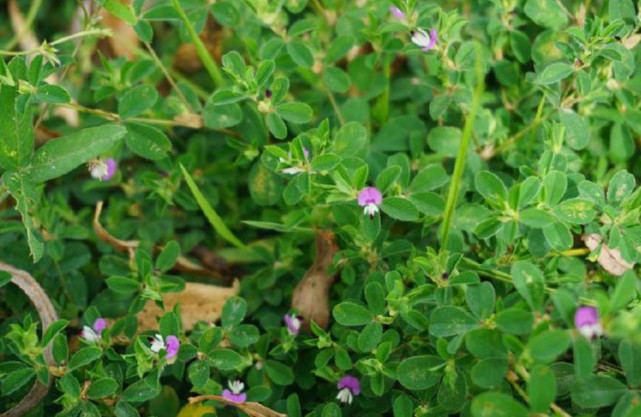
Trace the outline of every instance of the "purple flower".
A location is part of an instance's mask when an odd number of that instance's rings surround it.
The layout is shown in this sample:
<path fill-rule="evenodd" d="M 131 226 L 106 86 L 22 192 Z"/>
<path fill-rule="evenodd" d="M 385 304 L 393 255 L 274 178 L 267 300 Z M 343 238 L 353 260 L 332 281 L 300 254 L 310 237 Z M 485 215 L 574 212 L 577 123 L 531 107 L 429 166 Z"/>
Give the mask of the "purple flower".
<path fill-rule="evenodd" d="M 341 402 L 351 404 L 353 400 L 353 396 L 356 396 L 360 394 L 360 384 L 359 380 L 355 377 L 350 375 L 346 375 L 340 379 L 337 385 L 339 392 L 336 398 Z"/>
<path fill-rule="evenodd" d="M 373 187 L 366 187 L 360 191 L 357 198 L 358 200 L 358 204 L 362 207 L 364 207 L 364 214 L 368 214 L 372 219 L 379 210 L 379 206 L 382 202 L 382 194 L 377 188 Z"/>
<path fill-rule="evenodd" d="M 308 149 L 304 148 L 303 149 L 305 157 L 305 158 L 309 158 L 310 156 L 310 151 Z"/>
<path fill-rule="evenodd" d="M 166 359 L 170 359 L 176 356 L 178 352 L 180 346 L 180 342 L 177 337 L 173 335 L 170 335 L 166 337 L 166 342 L 167 346 L 166 349 L 167 353 L 165 357 Z"/>
<path fill-rule="evenodd" d="M 105 181 L 109 180 L 114 176 L 117 169 L 117 163 L 115 159 L 111 158 L 107 158 L 106 160 L 97 159 L 89 163 L 89 170 L 92 177 L 101 181 Z"/>
<path fill-rule="evenodd" d="M 170 359 L 174 358 L 177 354 L 180 346 L 180 342 L 176 336 L 172 335 L 167 336 L 164 340 L 160 334 L 156 334 L 151 340 L 151 346 L 150 348 L 152 352 L 157 354 L 162 350 L 166 351 L 165 359 L 169 360 Z"/>
<path fill-rule="evenodd" d="M 222 393 L 222 397 L 232 402 L 237 403 L 241 403 L 245 402 L 247 397 L 246 393 L 242 393 L 245 385 L 241 382 L 236 379 L 233 383 L 229 381 L 228 382 L 229 389 L 224 389 Z"/>
<path fill-rule="evenodd" d="M 390 6 L 390 13 L 397 19 L 402 20 L 406 18 L 406 16 L 401 9 L 395 6 Z"/>
<path fill-rule="evenodd" d="M 284 320 L 287 326 L 287 328 L 290 334 L 294 336 L 298 335 L 301 326 L 301 322 L 300 318 L 293 314 L 291 315 L 287 314 L 284 316 Z"/>
<path fill-rule="evenodd" d="M 100 341 L 102 332 L 107 326 L 107 321 L 103 318 L 99 318 L 95 320 L 95 321 L 92 327 L 87 326 L 83 326 L 83 329 L 81 333 L 82 338 L 89 342 L 96 342 Z"/>
<path fill-rule="evenodd" d="M 420 47 L 424 51 L 428 51 L 433 48 L 436 44 L 437 40 L 437 33 L 436 29 L 431 29 L 429 35 L 425 31 L 421 29 L 417 29 L 417 31 L 411 33 L 411 39 L 413 43 Z"/>
<path fill-rule="evenodd" d="M 603 331 L 598 312 L 596 308 L 591 306 L 582 306 L 576 310 L 574 318 L 575 325 L 578 329 L 580 333 L 589 339 L 593 339 L 602 335 Z"/>

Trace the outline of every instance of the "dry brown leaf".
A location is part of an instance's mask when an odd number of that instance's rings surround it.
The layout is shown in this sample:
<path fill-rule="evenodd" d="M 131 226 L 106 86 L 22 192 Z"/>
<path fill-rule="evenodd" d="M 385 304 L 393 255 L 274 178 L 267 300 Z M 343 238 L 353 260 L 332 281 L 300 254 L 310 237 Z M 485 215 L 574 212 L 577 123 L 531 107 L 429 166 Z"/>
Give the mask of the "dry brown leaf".
<path fill-rule="evenodd" d="M 222 54 L 222 27 L 209 15 L 205 27 L 199 36 L 209 53 L 215 61 L 220 62 Z M 179 71 L 187 74 L 191 74 L 197 72 L 203 68 L 202 62 L 199 57 L 193 44 L 182 44 L 175 53 L 173 61 L 173 67 Z"/>
<path fill-rule="evenodd" d="M 162 316 L 166 312 L 172 311 L 176 304 L 180 302 L 180 311 L 183 328 L 186 331 L 191 331 L 199 320 L 209 323 L 214 323 L 220 319 L 222 308 L 227 299 L 238 294 L 239 286 L 239 281 L 235 280 L 232 287 L 223 287 L 191 282 L 186 283 L 183 291 L 176 293 L 163 293 L 163 299 L 165 306 L 165 311 L 157 306 L 155 302 L 150 300 L 142 311 L 138 315 L 139 331 L 153 330 L 157 330 L 157 318 Z"/>
<path fill-rule="evenodd" d="M 318 231 L 316 235 L 316 258 L 313 264 L 305 274 L 294 290 L 292 298 L 292 306 L 303 319 L 303 327 L 309 331 L 311 320 L 325 329 L 329 323 L 330 314 L 329 307 L 329 290 L 334 280 L 334 275 L 329 275 L 328 270 L 332 263 L 334 255 L 338 249 L 335 242 L 335 235 L 330 231 Z"/>
<path fill-rule="evenodd" d="M 196 403 L 204 401 L 213 400 L 218 401 L 227 405 L 235 407 L 252 417 L 287 417 L 287 415 L 282 413 L 277 412 L 257 402 L 251 402 L 235 403 L 224 398 L 224 397 L 216 395 L 202 395 L 204 396 L 190 397 L 189 399 L 189 403 Z"/>
<path fill-rule="evenodd" d="M 109 233 L 101 224 L 99 220 L 103 205 L 103 201 L 99 201 L 96 205 L 96 210 L 94 215 L 93 226 L 94 230 L 100 239 L 119 251 L 129 253 L 132 257 L 140 242 L 134 240 L 120 240 Z M 190 274 L 220 279 L 227 281 L 232 281 L 223 275 L 219 271 L 205 268 L 196 264 L 183 256 L 179 256 L 174 267 L 176 270 Z M 156 247 L 155 250 L 160 251 L 162 247 Z"/>
<path fill-rule="evenodd" d="M 105 9 L 100 10 L 101 21 L 103 26 L 113 31 L 113 36 L 99 41 L 99 48 L 109 56 L 114 57 L 124 56 L 129 60 L 135 60 L 136 57 L 133 51 L 139 46 L 140 42 L 132 26 L 124 21 L 114 16 Z M 119 0 L 121 3 L 129 5 L 133 2 L 130 0 Z"/>
<path fill-rule="evenodd" d="M 634 268 L 634 263 L 630 263 L 624 260 L 619 249 L 610 249 L 604 242 L 602 245 L 602 236 L 593 233 L 593 234 L 584 235 L 583 238 L 585 244 L 591 251 L 595 251 L 601 243 L 601 247 L 597 261 L 606 271 L 614 275 L 621 276 L 628 270 Z"/>

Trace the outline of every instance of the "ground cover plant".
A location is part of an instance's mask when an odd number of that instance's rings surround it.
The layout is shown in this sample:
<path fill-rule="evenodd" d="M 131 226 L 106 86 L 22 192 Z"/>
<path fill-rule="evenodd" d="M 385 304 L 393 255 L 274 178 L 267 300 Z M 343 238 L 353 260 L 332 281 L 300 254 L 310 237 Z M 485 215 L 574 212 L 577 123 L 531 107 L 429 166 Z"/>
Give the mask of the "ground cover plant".
<path fill-rule="evenodd" d="M 641 416 L 641 313 L 637 264 L 641 259 L 641 158 L 640 4 L 632 0 L 483 0 L 431 2 L 412 0 L 93 0 L 60 2 L 0 0 L 0 416 L 355 416 L 608 416 Z"/>

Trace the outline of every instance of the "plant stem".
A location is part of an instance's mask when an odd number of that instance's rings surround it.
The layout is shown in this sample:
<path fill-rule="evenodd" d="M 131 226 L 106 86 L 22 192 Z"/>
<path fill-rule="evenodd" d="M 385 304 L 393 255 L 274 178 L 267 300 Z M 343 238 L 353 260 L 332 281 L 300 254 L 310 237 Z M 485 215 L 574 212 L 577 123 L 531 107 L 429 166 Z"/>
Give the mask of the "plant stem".
<path fill-rule="evenodd" d="M 49 46 L 53 46 L 61 44 L 77 38 L 86 37 L 84 36 L 100 35 L 108 37 L 112 35 L 112 31 L 107 29 L 99 28 L 94 28 L 63 37 L 53 42 L 49 43 Z M 42 47 L 38 47 L 30 50 L 24 51 L 16 51 L 0 50 L 0 55 L 11 56 L 21 56 L 28 55 L 42 51 Z"/>
<path fill-rule="evenodd" d="M 218 65 L 209 53 L 189 19 L 181 5 L 179 0 L 170 0 L 179 15 L 188 31 L 192 42 L 198 55 L 214 83 L 216 87 L 224 86 L 225 81 Z"/>
<path fill-rule="evenodd" d="M 42 4 L 42 0 L 34 0 L 31 4 L 30 8 L 28 12 L 27 16 L 24 21 L 24 25 L 3 47 L 9 50 L 13 49 L 23 38 L 29 31 L 29 29 L 33 23 L 38 12 Z"/>
<path fill-rule="evenodd" d="M 155 52 L 149 43 L 145 42 L 144 45 L 152 59 L 160 69 L 163 73 L 165 77 L 175 91 L 178 96 L 181 100 L 186 106 L 190 112 L 194 112 L 194 110 L 189 102 L 178 87 L 172 77 Z"/>
<path fill-rule="evenodd" d="M 324 89 L 332 106 L 341 126 L 345 124 L 345 121 L 340 109 L 337 103 L 333 94 L 326 84 L 324 80 L 322 81 Z"/>
<path fill-rule="evenodd" d="M 477 43 L 476 48 L 476 87 L 474 90 L 473 102 L 464 127 L 461 144 L 458 151 L 451 183 L 446 204 L 444 215 L 441 239 L 441 251 L 446 250 L 448 241 L 450 228 L 454 213 L 460 187 L 462 176 L 464 171 L 469 144 L 473 131 L 473 127 L 477 112 L 479 111 L 481 97 L 484 91 L 484 76 L 482 68 L 480 47 Z"/>

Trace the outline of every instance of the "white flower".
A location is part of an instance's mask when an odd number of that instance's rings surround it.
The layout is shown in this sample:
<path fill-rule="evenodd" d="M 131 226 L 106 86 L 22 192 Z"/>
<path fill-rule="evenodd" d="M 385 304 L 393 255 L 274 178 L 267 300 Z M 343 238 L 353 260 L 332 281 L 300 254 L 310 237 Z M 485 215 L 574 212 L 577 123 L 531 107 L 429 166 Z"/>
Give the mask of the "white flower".
<path fill-rule="evenodd" d="M 151 346 L 150 348 L 153 353 L 158 353 L 162 350 L 165 349 L 165 345 L 163 337 L 159 334 L 156 334 L 152 340 L 151 342 Z"/>
<path fill-rule="evenodd" d="M 305 170 L 299 167 L 291 167 L 282 170 L 280 171 L 284 174 L 293 175 L 305 172 Z"/>
<path fill-rule="evenodd" d="M 348 388 L 342 388 L 344 389 L 340 390 L 336 398 L 341 402 L 351 404 L 353 400 L 353 396 L 351 390 Z"/>
<path fill-rule="evenodd" d="M 379 212 L 379 208 L 378 205 L 371 203 L 369 204 L 367 204 L 364 208 L 364 214 L 365 214 L 372 218 L 376 215 L 375 214 Z"/>
<path fill-rule="evenodd" d="M 588 325 L 584 325 L 579 328 L 580 333 L 585 337 L 590 340 L 594 339 L 603 335 L 603 329 L 601 323 L 596 323 Z"/>
<path fill-rule="evenodd" d="M 92 177 L 96 179 L 101 180 L 107 176 L 109 169 L 106 163 L 101 160 L 97 160 L 90 164 L 89 170 Z"/>
<path fill-rule="evenodd" d="M 233 381 L 235 382 L 228 381 L 228 385 L 230 390 L 236 395 L 241 393 L 244 389 L 244 383 L 238 380 Z"/>
<path fill-rule="evenodd" d="M 101 340 L 101 335 L 99 334 L 90 327 L 88 326 L 83 326 L 81 337 L 85 339 L 86 341 L 91 342 L 96 342 L 100 340 Z"/>

